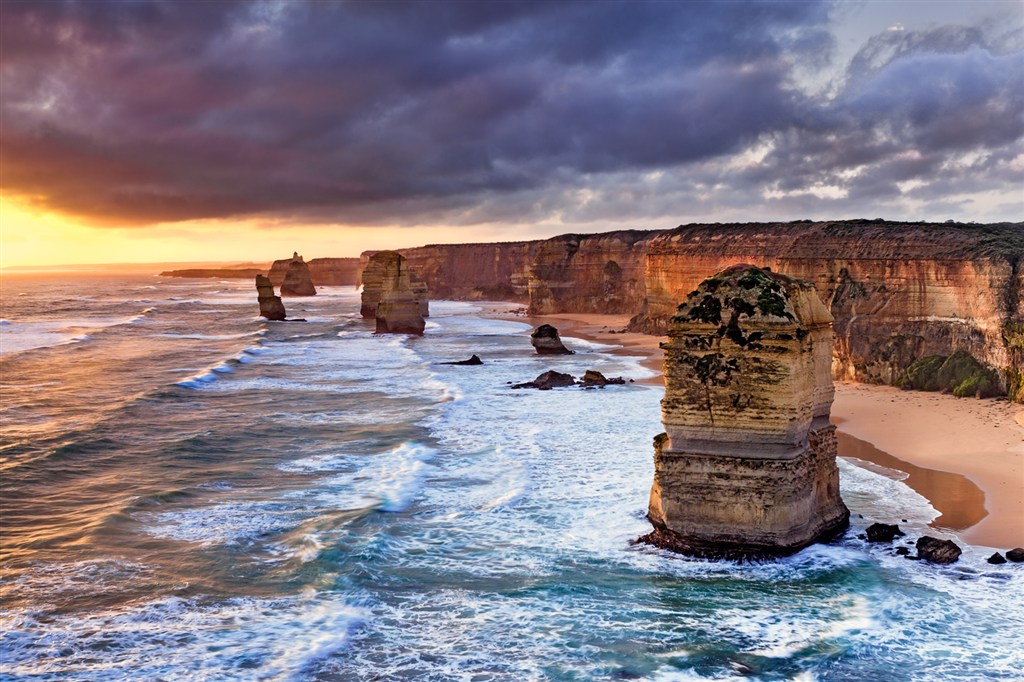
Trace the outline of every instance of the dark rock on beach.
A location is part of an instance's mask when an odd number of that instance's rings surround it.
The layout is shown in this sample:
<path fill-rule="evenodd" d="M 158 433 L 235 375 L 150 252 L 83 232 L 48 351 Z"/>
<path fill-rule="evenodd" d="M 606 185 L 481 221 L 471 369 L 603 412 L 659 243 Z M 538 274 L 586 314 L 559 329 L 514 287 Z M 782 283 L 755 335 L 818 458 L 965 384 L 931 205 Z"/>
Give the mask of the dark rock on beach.
<path fill-rule="evenodd" d="M 571 375 L 550 370 L 541 374 L 533 381 L 513 385 L 512 389 L 531 388 L 535 388 L 541 390 L 548 390 L 555 388 L 575 385 L 575 379 Z"/>
<path fill-rule="evenodd" d="M 866 538 L 868 542 L 891 542 L 897 537 L 905 536 L 897 524 L 893 524 L 872 523 L 866 530 Z"/>
<path fill-rule="evenodd" d="M 918 557 L 932 563 L 941 564 L 950 564 L 956 562 L 959 558 L 962 552 L 959 546 L 951 540 L 941 540 L 937 538 L 929 536 L 923 536 L 917 540 L 916 547 L 918 553 Z"/>
<path fill-rule="evenodd" d="M 477 354 L 473 354 L 470 359 L 459 361 L 455 361 L 443 362 L 439 364 L 447 365 L 472 366 L 484 364 Z"/>
<path fill-rule="evenodd" d="M 987 563 L 998 565 L 1007 563 L 1006 559 L 1003 555 L 997 552 L 987 558 Z"/>
<path fill-rule="evenodd" d="M 560 340 L 557 329 L 551 325 L 543 324 L 536 328 L 531 335 L 531 342 L 537 353 L 543 355 L 571 354 L 574 352 L 567 349 Z"/>
<path fill-rule="evenodd" d="M 1024 548 L 1019 547 L 1006 551 L 1005 558 L 1011 562 L 1017 563 L 1024 562 Z"/>

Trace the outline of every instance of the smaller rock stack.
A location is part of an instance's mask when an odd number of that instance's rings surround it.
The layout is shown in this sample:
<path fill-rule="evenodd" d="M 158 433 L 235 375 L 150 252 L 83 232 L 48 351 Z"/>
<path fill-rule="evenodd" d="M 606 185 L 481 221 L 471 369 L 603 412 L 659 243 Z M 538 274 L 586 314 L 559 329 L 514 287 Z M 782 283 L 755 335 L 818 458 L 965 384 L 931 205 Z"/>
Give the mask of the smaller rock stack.
<path fill-rule="evenodd" d="M 428 306 L 425 284 L 415 278 L 402 255 L 393 251 L 382 251 L 373 255 L 363 273 L 363 287 L 361 310 L 362 316 L 376 318 L 376 333 L 394 333 L 422 335 L 425 327 L 424 312 Z"/>
<path fill-rule="evenodd" d="M 543 324 L 536 328 L 531 335 L 531 343 L 539 355 L 548 355 L 571 354 L 574 352 L 567 349 L 560 340 L 557 329 L 551 325 Z"/>
<path fill-rule="evenodd" d="M 258 294 L 258 299 L 260 310 L 260 315 L 269 320 L 285 320 L 286 316 L 286 311 L 281 298 L 275 294 L 274 288 L 269 278 L 258 273 L 255 277 L 255 283 Z"/>
<path fill-rule="evenodd" d="M 308 266 L 297 252 L 294 252 L 291 260 L 288 265 L 280 290 L 282 296 L 313 296 L 317 293 L 313 283 L 311 274 Z"/>

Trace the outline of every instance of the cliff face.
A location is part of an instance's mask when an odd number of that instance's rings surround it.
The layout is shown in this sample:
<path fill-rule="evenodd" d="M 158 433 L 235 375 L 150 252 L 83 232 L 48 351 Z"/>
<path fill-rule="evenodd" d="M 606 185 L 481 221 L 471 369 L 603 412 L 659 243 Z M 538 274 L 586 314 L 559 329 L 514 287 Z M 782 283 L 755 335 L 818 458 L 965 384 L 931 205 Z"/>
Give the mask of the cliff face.
<path fill-rule="evenodd" d="M 640 314 L 630 323 L 633 328 L 655 333 L 662 332 L 678 303 L 709 273 L 735 263 L 752 262 L 813 283 L 834 317 L 836 341 L 834 370 L 836 377 L 890 383 L 913 361 L 927 355 L 946 355 L 961 348 L 992 367 L 1011 368 L 1011 355 L 1003 334 L 1009 321 L 1021 319 L 1019 261 L 1024 254 L 1024 225 L 988 226 L 913 225 L 859 221 L 834 223 L 812 223 L 688 226 L 657 235 L 648 244 L 646 268 L 647 298 Z"/>
<path fill-rule="evenodd" d="M 531 313 L 587 312 L 636 314 L 630 325 L 634 330 L 663 335 L 676 306 L 706 277 L 733 264 L 751 263 L 812 282 L 835 319 L 835 376 L 842 378 L 891 383 L 915 360 L 928 355 L 948 355 L 959 348 L 1000 371 L 1001 379 L 1020 401 L 1024 397 L 1024 223 L 991 225 L 917 224 L 860 220 L 856 221 L 694 225 L 659 231 L 626 231 L 589 235 L 570 234 L 539 241 L 496 244 L 435 245 L 401 250 L 436 298 L 528 300 Z"/>
<path fill-rule="evenodd" d="M 538 242 L 506 242 L 508 243 L 433 245 L 397 250 L 408 260 L 408 265 L 425 284 L 433 298 L 455 300 L 493 300 L 526 301 L 529 295 L 529 265 Z M 360 280 L 370 258 L 376 251 L 366 251 L 359 258 Z"/>
<path fill-rule="evenodd" d="M 354 286 L 358 283 L 359 258 L 316 258 L 306 262 L 314 286 Z M 284 280 L 292 259 L 274 260 L 268 275 L 274 285 L 280 287 Z"/>
<path fill-rule="evenodd" d="M 564 235 L 540 242 L 529 268 L 529 285 L 530 313 L 545 314 L 568 311 L 616 314 L 636 312 L 642 302 L 645 289 L 645 258 L 648 241 L 656 233 L 649 231 L 621 231 L 597 235 Z"/>

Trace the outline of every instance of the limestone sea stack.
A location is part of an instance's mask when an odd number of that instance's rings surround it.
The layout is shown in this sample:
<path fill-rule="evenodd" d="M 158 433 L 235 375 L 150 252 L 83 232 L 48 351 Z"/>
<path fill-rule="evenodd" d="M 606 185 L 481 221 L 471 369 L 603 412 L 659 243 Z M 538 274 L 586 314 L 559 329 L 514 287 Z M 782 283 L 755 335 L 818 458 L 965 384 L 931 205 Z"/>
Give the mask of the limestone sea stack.
<path fill-rule="evenodd" d="M 787 555 L 817 541 L 826 540 L 847 527 L 849 513 L 839 494 L 835 430 L 828 420 L 834 393 L 831 376 L 832 318 L 811 284 L 749 265 L 735 265 L 703 281 L 678 308 L 670 323 L 664 361 L 666 392 L 662 404 L 664 432 L 655 439 L 655 473 L 647 515 L 655 530 L 641 540 L 674 551 L 699 556 L 741 559 Z"/>
<path fill-rule="evenodd" d="M 376 318 L 378 306 L 386 290 L 404 289 L 410 291 L 420 316 L 425 317 L 429 316 L 429 297 L 426 283 L 413 272 L 404 256 L 394 251 L 379 251 L 371 255 L 361 275 L 362 290 L 360 314 L 365 318 Z"/>
<path fill-rule="evenodd" d="M 382 251 L 373 255 L 363 273 L 363 286 L 361 312 L 363 316 L 376 318 L 376 333 L 394 333 L 422 335 L 425 328 L 423 310 L 427 307 L 426 290 L 421 281 L 417 283 L 403 256 L 395 251 Z"/>
<path fill-rule="evenodd" d="M 294 251 L 292 259 L 288 265 L 280 290 L 282 296 L 311 296 L 316 294 L 309 267 L 298 253 Z"/>
<path fill-rule="evenodd" d="M 269 278 L 258 273 L 255 277 L 255 283 L 258 294 L 258 299 L 260 310 L 260 315 L 269 320 L 285 320 L 286 316 L 286 310 L 280 297 L 275 294 L 273 285 Z"/>
<path fill-rule="evenodd" d="M 539 355 L 571 354 L 574 352 L 567 349 L 560 340 L 557 329 L 551 325 L 543 324 L 536 328 L 531 334 L 531 343 Z"/>

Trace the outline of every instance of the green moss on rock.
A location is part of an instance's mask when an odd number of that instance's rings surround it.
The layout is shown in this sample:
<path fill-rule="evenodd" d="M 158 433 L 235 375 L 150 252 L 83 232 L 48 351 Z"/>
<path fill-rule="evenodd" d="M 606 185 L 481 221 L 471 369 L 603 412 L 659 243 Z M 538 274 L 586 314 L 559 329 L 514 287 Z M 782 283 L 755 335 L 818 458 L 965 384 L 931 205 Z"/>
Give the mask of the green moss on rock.
<path fill-rule="evenodd" d="M 948 356 L 933 355 L 921 358 L 910 366 L 899 384 L 906 388 L 928 391 L 950 391 L 958 397 L 976 396 L 991 397 L 1000 394 L 999 383 L 994 372 L 980 363 L 966 351 L 959 350 Z"/>

